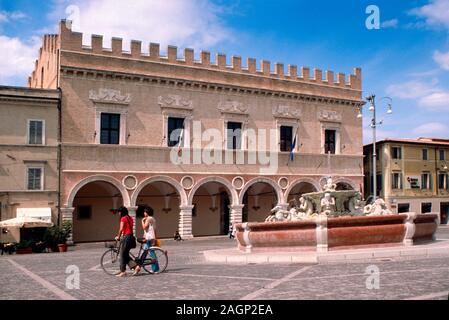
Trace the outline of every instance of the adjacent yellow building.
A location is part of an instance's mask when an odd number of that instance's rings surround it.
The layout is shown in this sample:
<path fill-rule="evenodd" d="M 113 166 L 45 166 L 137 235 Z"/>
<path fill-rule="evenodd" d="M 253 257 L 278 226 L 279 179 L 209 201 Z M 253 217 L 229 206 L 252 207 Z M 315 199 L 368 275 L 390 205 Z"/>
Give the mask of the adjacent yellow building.
<path fill-rule="evenodd" d="M 377 194 L 384 199 L 392 210 L 398 212 L 410 212 L 424 213 L 435 212 L 440 214 L 440 220 L 442 224 L 448 224 L 449 208 L 449 139 L 420 138 L 415 140 L 411 139 L 387 139 L 377 142 L 376 146 L 377 152 Z M 372 195 L 373 177 L 372 166 L 373 144 L 364 145 L 365 199 Z"/>
<path fill-rule="evenodd" d="M 58 163 L 58 141 L 59 123 L 58 119 L 59 91 L 55 90 L 34 89 L 0 86 L 0 117 L 3 121 L 0 127 L 0 220 L 5 220 L 22 216 L 36 217 L 56 221 L 58 217 L 59 172 Z M 0 242 L 19 241 L 19 229 L 0 229 Z"/>

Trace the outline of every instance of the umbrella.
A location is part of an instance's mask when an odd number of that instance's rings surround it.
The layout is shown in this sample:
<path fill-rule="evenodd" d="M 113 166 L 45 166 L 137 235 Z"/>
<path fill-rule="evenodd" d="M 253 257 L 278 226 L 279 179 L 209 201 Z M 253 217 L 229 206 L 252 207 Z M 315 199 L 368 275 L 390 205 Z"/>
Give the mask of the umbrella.
<path fill-rule="evenodd" d="M 53 226 L 53 223 L 39 219 L 30 217 L 19 217 L 17 218 L 10 219 L 8 220 L 0 221 L 0 227 L 3 228 L 30 228 L 45 227 L 49 227 Z"/>

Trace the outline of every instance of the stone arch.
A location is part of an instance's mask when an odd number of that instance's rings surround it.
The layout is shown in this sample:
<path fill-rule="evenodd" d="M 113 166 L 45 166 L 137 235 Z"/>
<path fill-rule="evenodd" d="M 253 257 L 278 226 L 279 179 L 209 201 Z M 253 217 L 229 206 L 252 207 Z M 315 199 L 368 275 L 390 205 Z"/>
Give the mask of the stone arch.
<path fill-rule="evenodd" d="M 245 185 L 240 192 L 238 200 L 238 204 L 243 204 L 243 198 L 246 192 L 253 185 L 257 183 L 265 183 L 271 186 L 272 186 L 275 191 L 277 198 L 278 204 L 282 204 L 285 203 L 284 198 L 284 196 L 282 190 L 278 184 L 274 180 L 267 178 L 261 177 L 257 177 L 259 178 L 254 178 L 246 183 Z"/>
<path fill-rule="evenodd" d="M 83 179 L 74 186 L 71 190 L 67 199 L 65 206 L 70 208 L 73 207 L 73 202 L 78 192 L 85 186 L 90 183 L 100 181 L 109 183 L 115 187 L 120 191 L 123 200 L 123 204 L 126 208 L 130 206 L 130 200 L 129 195 L 127 191 L 120 181 L 110 176 L 104 175 L 94 175 Z"/>
<path fill-rule="evenodd" d="M 285 197 L 283 198 L 288 200 L 288 198 L 291 192 L 295 187 L 301 183 L 307 183 L 311 185 L 315 188 L 315 191 L 319 191 L 321 188 L 318 181 L 315 180 L 310 178 L 301 178 L 296 180 L 290 184 L 285 192 L 284 196 Z"/>
<path fill-rule="evenodd" d="M 344 178 L 340 178 L 338 179 L 334 182 L 337 186 L 338 189 L 338 184 L 343 184 L 347 185 L 353 190 L 357 190 L 357 186 L 356 185 L 352 180 Z"/>
<path fill-rule="evenodd" d="M 232 205 L 237 205 L 238 203 L 238 197 L 237 193 L 235 189 L 229 181 L 225 179 L 226 178 L 211 176 L 213 177 L 210 177 L 204 178 L 197 182 L 194 186 L 190 191 L 187 201 L 188 205 L 192 205 L 193 201 L 193 198 L 197 190 L 203 185 L 209 182 L 214 182 L 222 184 L 223 186 L 227 188 L 232 199 Z"/>
<path fill-rule="evenodd" d="M 187 196 L 185 191 L 178 181 L 170 177 L 166 176 L 155 176 L 144 180 L 138 186 L 134 191 L 131 198 L 130 202 L 132 206 L 136 206 L 137 199 L 140 193 L 144 188 L 152 183 L 159 182 L 164 182 L 170 185 L 177 190 L 178 193 L 180 197 L 181 202 L 181 206 L 187 204 Z"/>

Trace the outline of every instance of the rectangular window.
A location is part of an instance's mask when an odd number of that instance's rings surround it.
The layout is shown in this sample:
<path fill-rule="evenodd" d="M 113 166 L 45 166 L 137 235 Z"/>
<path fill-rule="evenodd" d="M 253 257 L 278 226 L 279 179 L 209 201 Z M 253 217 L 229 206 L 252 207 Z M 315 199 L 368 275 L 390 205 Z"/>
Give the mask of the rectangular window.
<path fill-rule="evenodd" d="M 438 176 L 438 188 L 441 189 L 449 189 L 449 175 L 445 173 L 439 173 Z"/>
<path fill-rule="evenodd" d="M 422 159 L 425 161 L 429 160 L 428 159 L 428 149 L 423 149 L 422 152 Z"/>
<path fill-rule="evenodd" d="M 28 168 L 27 171 L 27 189 L 30 190 L 42 190 L 42 177 L 43 169 L 41 168 Z"/>
<path fill-rule="evenodd" d="M 426 172 L 421 175 L 421 187 L 423 190 L 427 190 L 431 189 L 431 178 L 430 173 L 429 173 Z"/>
<path fill-rule="evenodd" d="M 397 172 L 392 174 L 392 189 L 402 189 L 402 173 L 399 173 Z"/>
<path fill-rule="evenodd" d="M 283 152 L 288 152 L 292 151 L 293 135 L 293 127 L 291 126 L 281 126 L 280 129 L 280 151 Z"/>
<path fill-rule="evenodd" d="M 331 153 L 331 154 L 335 154 L 336 150 L 336 131 L 334 130 L 325 130 L 325 141 L 324 150 L 326 154 Z"/>
<path fill-rule="evenodd" d="M 392 158 L 395 159 L 402 159 L 402 151 L 401 147 L 392 147 Z"/>
<path fill-rule="evenodd" d="M 91 218 L 91 211 L 92 207 L 90 206 L 78 206 L 77 209 L 77 216 L 78 220 L 92 219 Z"/>
<path fill-rule="evenodd" d="M 421 213 L 428 213 L 432 212 L 432 203 L 422 203 L 421 206 Z"/>
<path fill-rule="evenodd" d="M 444 161 L 445 159 L 445 150 L 439 150 L 439 160 Z"/>
<path fill-rule="evenodd" d="M 376 160 L 379 161 L 380 159 L 380 152 L 379 148 L 376 148 Z"/>
<path fill-rule="evenodd" d="M 120 130 L 120 114 L 101 113 L 101 127 L 100 144 L 119 144 Z"/>
<path fill-rule="evenodd" d="M 230 150 L 241 150 L 242 132 L 241 134 L 242 128 L 242 123 L 238 122 L 227 122 L 227 149 Z"/>
<path fill-rule="evenodd" d="M 405 213 L 410 212 L 410 204 L 408 203 L 404 203 L 402 204 L 398 204 L 398 213 Z"/>
<path fill-rule="evenodd" d="M 44 121 L 40 120 L 29 120 L 28 125 L 28 144 L 37 145 L 41 145 L 45 142 L 43 142 L 44 126 Z"/>
<path fill-rule="evenodd" d="M 169 117 L 168 119 L 168 123 L 167 128 L 168 128 L 167 135 L 167 143 L 168 147 L 172 147 L 177 146 L 181 141 L 181 145 L 183 143 L 182 140 L 184 125 L 184 118 Z"/>

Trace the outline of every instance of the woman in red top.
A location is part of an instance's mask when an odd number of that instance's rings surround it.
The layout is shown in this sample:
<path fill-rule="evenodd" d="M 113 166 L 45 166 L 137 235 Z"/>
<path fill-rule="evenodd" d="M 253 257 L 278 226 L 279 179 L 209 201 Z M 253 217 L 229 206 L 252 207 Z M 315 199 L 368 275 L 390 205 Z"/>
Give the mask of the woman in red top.
<path fill-rule="evenodd" d="M 134 275 L 138 274 L 141 268 L 129 255 L 131 248 L 132 239 L 133 235 L 133 219 L 129 216 L 128 211 L 126 207 L 121 207 L 119 210 L 121 218 L 120 219 L 120 227 L 118 235 L 115 239 L 118 240 L 120 239 L 120 271 L 117 275 L 118 277 L 122 277 L 126 276 L 126 265 L 128 264 L 129 268 L 134 270 Z"/>

